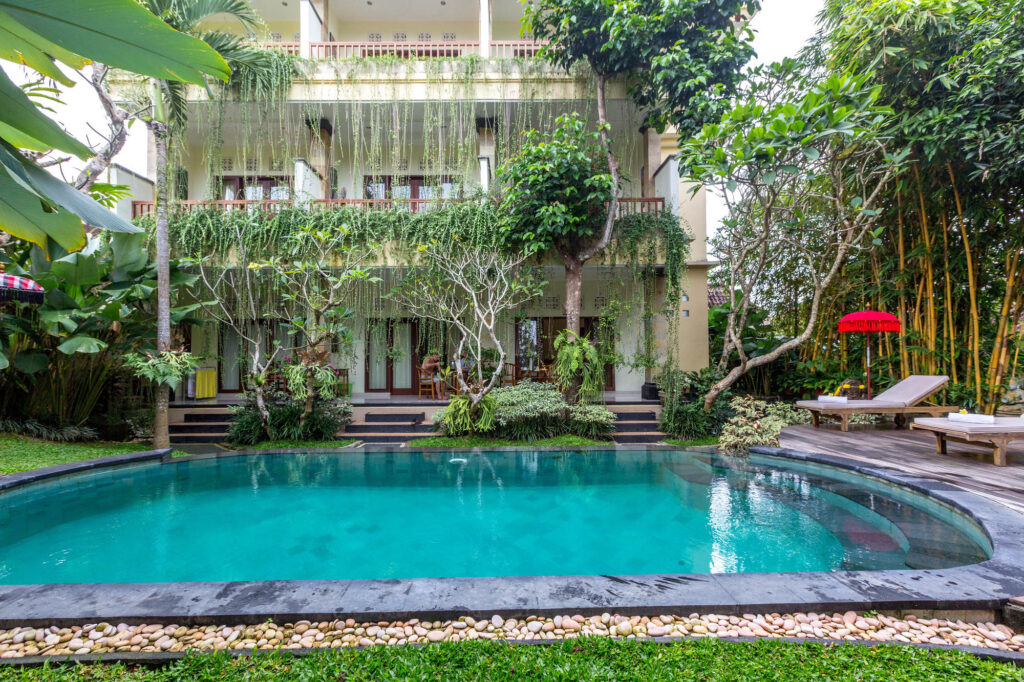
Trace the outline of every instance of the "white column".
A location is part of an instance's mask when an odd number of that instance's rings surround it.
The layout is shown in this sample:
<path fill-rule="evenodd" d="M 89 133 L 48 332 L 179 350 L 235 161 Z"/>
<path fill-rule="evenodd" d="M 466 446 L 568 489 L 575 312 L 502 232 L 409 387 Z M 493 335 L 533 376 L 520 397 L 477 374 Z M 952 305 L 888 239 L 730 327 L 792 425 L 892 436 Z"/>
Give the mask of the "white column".
<path fill-rule="evenodd" d="M 308 208 L 312 201 L 324 198 L 323 193 L 323 179 L 319 172 L 304 158 L 296 158 L 294 166 L 294 200 L 297 205 Z"/>
<path fill-rule="evenodd" d="M 491 14 L 491 0 L 479 0 L 479 39 L 481 56 L 485 58 L 490 58 L 491 39 L 492 37 Z"/>
<path fill-rule="evenodd" d="M 314 42 L 318 42 L 322 41 L 323 29 L 321 18 L 310 0 L 300 0 L 300 55 L 307 58 L 312 57 L 310 43 Z"/>

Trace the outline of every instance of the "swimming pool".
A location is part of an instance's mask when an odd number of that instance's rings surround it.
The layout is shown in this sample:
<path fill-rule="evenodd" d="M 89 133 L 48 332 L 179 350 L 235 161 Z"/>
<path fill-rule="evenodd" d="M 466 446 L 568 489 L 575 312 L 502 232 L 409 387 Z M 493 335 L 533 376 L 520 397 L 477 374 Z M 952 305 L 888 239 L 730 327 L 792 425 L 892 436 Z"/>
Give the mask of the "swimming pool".
<path fill-rule="evenodd" d="M 203 458 L 137 464 L 69 475 L 19 487 L 0 495 L 0 584 L 305 580 L 411 578 L 796 572 L 946 568 L 986 561 L 992 552 L 984 532 L 963 514 L 927 496 L 850 471 L 756 454 L 743 460 L 675 450 L 636 450 L 573 452 L 399 452 L 273 454 Z"/>

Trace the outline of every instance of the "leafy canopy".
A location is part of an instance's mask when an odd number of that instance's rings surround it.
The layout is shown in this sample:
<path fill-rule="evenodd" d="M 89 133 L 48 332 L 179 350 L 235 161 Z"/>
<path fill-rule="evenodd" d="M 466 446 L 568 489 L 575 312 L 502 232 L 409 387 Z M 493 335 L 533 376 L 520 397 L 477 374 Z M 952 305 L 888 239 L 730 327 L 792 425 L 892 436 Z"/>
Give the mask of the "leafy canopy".
<path fill-rule="evenodd" d="M 648 111 L 648 124 L 662 130 L 669 123 L 685 136 L 722 113 L 735 89 L 740 70 L 753 54 L 750 31 L 740 24 L 742 17 L 758 10 L 759 2 L 744 0 L 533 0 L 524 10 L 523 31 L 548 44 L 540 53 L 552 63 L 567 69 L 579 62 L 586 62 L 599 77 L 627 76 L 631 78 L 631 94 L 637 105 Z"/>
<path fill-rule="evenodd" d="M 497 170 L 497 178 L 508 188 L 502 199 L 502 225 L 510 242 L 524 245 L 529 251 L 543 251 L 553 247 L 563 246 L 594 236 L 605 220 L 607 202 L 612 198 L 615 188 L 607 167 L 605 148 L 598 133 L 589 131 L 586 122 L 576 114 L 558 117 L 555 128 L 549 135 L 533 130 L 526 132 L 526 142 L 521 153 L 511 158 Z"/>

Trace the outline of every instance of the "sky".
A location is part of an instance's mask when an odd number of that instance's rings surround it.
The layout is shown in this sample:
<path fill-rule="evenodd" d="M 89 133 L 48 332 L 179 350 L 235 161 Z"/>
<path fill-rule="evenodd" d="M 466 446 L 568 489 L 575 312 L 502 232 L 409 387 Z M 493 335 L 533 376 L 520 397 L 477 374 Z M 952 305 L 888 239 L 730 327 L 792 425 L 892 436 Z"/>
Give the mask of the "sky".
<path fill-rule="evenodd" d="M 790 56 L 794 56 L 814 32 L 816 16 L 823 6 L 823 0 L 762 0 L 762 9 L 751 22 L 756 34 L 754 44 L 757 54 L 756 63 L 769 63 Z M 95 148 L 102 144 L 101 133 L 106 134 L 106 120 L 98 98 L 81 76 L 67 71 L 78 84 L 62 93 L 63 105 L 55 105 L 52 116 L 61 122 L 71 134 Z M 122 152 L 115 158 L 115 162 L 145 176 L 147 172 L 147 137 L 144 125 L 137 121 L 130 130 L 128 140 Z M 724 203 L 716 197 L 709 197 L 707 232 L 711 235 L 725 213 Z M 4 69 L 18 82 L 25 82 L 26 76 L 15 71 L 24 71 L 5 62 Z M 71 180 L 79 164 L 69 162 L 64 172 Z"/>
<path fill-rule="evenodd" d="M 764 64 L 780 61 L 785 58 L 794 56 L 812 36 L 816 28 L 815 21 L 824 4 L 823 0 L 762 0 L 762 9 L 750 23 L 755 32 L 754 47 L 757 53 L 754 63 Z M 711 238 L 727 213 L 725 202 L 717 195 L 709 194 L 707 208 L 707 236 Z"/>

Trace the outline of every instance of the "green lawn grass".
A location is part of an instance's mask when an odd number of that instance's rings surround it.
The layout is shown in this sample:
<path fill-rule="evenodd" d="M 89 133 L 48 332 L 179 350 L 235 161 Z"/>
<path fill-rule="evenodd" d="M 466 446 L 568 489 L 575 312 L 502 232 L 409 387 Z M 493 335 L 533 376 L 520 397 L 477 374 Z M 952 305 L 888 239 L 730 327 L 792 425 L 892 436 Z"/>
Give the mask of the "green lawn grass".
<path fill-rule="evenodd" d="M 110 681 L 165 682 L 182 680 L 253 681 L 281 682 L 290 681 L 462 680 L 475 682 L 483 680 L 703 680 L 726 681 L 775 680 L 844 680 L 909 682 L 953 679 L 959 682 L 1021 680 L 1021 670 L 1010 664 L 984 661 L 958 651 L 932 651 L 906 646 L 867 647 L 848 645 L 789 644 L 767 640 L 751 644 L 708 639 L 663 645 L 633 641 L 625 642 L 594 638 L 564 641 L 550 646 L 523 646 L 486 642 L 459 642 L 416 647 L 375 647 L 359 650 L 323 650 L 300 659 L 278 652 L 234 659 L 224 653 L 191 656 L 162 668 L 103 664 L 73 665 L 50 665 L 44 668 L 0 668 L 0 681 L 21 680 L 32 682 Z"/>
<path fill-rule="evenodd" d="M 341 448 L 350 445 L 356 441 L 356 439 L 345 439 L 333 441 L 293 441 L 283 440 L 262 442 L 255 445 L 237 446 L 241 449 L 263 450 L 278 449 L 312 449 Z"/>
<path fill-rule="evenodd" d="M 6 474 L 78 461 L 108 456 L 144 451 L 149 449 L 150 445 L 146 443 L 95 442 L 59 443 L 38 440 L 11 434 L 0 434 L 0 474 Z"/>
<path fill-rule="evenodd" d="M 516 441 L 478 436 L 451 437 L 437 436 L 416 439 L 409 442 L 408 447 L 450 447 L 454 448 L 465 447 L 523 447 L 527 446 L 548 447 L 570 447 L 609 446 L 611 442 L 594 440 L 572 435 L 564 435 L 533 441 Z"/>
<path fill-rule="evenodd" d="M 664 439 L 664 443 L 671 445 L 682 447 L 711 446 L 718 445 L 719 441 L 719 436 L 707 436 L 702 438 L 694 440 L 670 439 Z"/>

